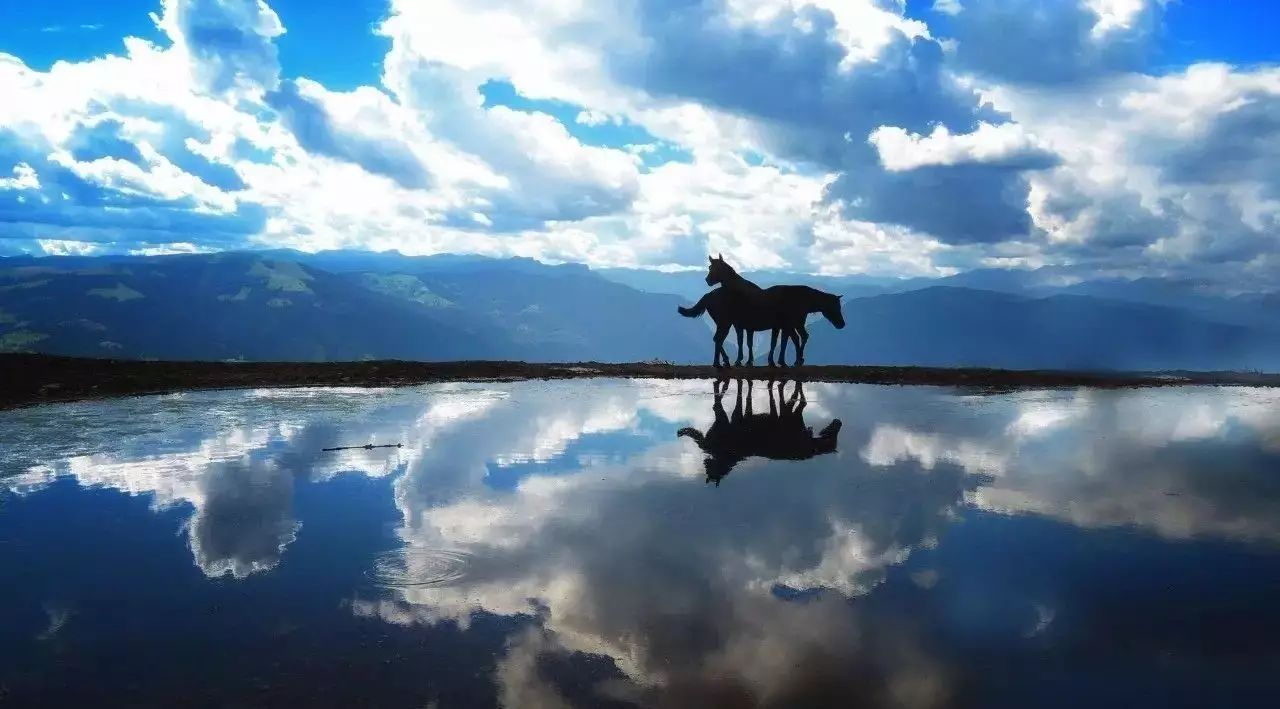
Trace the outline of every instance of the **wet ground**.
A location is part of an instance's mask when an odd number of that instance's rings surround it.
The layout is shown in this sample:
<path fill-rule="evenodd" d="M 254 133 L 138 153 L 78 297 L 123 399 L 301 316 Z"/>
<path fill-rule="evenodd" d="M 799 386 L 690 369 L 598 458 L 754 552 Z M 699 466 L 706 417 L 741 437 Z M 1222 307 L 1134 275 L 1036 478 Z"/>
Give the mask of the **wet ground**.
<path fill-rule="evenodd" d="M 992 394 L 943 388 L 811 383 L 776 386 L 647 379 L 449 383 L 393 388 L 258 389 L 184 393 L 30 407 L 0 412 L 0 706 L 674 706 L 1059 706 L 1066 707 L 1271 706 L 1280 687 L 1280 390 L 1237 387 L 1030 390 Z"/>
<path fill-rule="evenodd" d="M 0 353 L 0 409 L 54 402 L 183 391 L 304 386 L 404 386 L 431 382 L 602 378 L 712 379 L 732 376 L 767 381 L 785 378 L 797 381 L 946 386 L 985 391 L 1086 386 L 1101 388 L 1202 385 L 1280 386 L 1280 375 L 1251 372 L 1127 372 L 1012 371 L 995 369 L 833 365 L 775 368 L 762 366 L 719 369 L 710 366 L 680 365 L 660 361 L 627 363 L 535 363 L 503 361 L 421 362 L 395 361 L 339 362 L 177 362 L 73 358 L 42 355 Z"/>

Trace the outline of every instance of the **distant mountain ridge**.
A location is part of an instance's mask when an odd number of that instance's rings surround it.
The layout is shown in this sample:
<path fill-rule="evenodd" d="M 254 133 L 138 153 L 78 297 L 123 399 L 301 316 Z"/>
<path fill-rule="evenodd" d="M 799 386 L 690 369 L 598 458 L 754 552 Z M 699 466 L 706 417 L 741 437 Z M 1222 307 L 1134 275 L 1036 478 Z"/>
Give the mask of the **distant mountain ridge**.
<path fill-rule="evenodd" d="M 133 358 L 218 360 L 225 359 L 310 361 L 376 359 L 551 359 L 580 358 L 618 361 L 651 357 L 671 359 L 689 354 L 704 335 L 695 329 L 659 327 L 670 323 L 679 298 L 647 295 L 592 275 L 586 270 L 456 259 L 419 264 L 412 260 L 342 259 L 348 270 L 327 271 L 290 252 L 228 253 L 150 257 L 0 259 L 0 350 Z"/>
<path fill-rule="evenodd" d="M 398 254 L 340 251 L 313 254 L 279 250 L 167 256 L 41 257 L 0 258 L 0 351 L 29 351 L 100 357 L 213 360 L 506 359 L 533 361 L 710 361 L 711 344 L 708 323 L 680 318 L 674 310 L 707 290 L 700 270 L 670 274 L 457 255 L 410 257 Z M 802 282 L 843 294 L 847 329 L 837 331 L 815 320 L 809 360 L 814 363 L 1000 367 L 1024 369 L 1280 369 L 1280 296 L 1268 294 L 1230 298 L 1204 294 L 1192 284 L 1154 279 L 1074 282 L 1052 273 L 989 271 L 929 281 L 798 276 L 778 273 L 746 274 L 760 283 Z"/>
<path fill-rule="evenodd" d="M 824 322 L 814 324 L 808 359 L 815 361 L 850 361 L 879 365 L 912 365 L 950 367 L 977 366 L 1020 369 L 1041 368 L 1072 370 L 1275 370 L 1280 367 L 1280 332 L 1255 327 L 1215 321 L 1175 308 L 1076 295 L 1057 295 L 1039 298 L 947 286 L 934 286 L 922 289 L 855 300 L 845 306 L 846 329 L 837 332 Z"/>

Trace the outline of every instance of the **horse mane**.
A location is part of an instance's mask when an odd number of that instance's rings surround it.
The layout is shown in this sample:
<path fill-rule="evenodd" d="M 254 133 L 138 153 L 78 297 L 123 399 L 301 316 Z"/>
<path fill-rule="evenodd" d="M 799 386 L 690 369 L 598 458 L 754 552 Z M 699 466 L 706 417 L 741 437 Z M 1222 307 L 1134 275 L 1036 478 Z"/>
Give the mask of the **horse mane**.
<path fill-rule="evenodd" d="M 727 270 L 732 280 L 738 284 L 746 286 L 757 292 L 762 292 L 764 289 L 754 282 L 742 275 L 726 261 L 720 258 L 719 262 L 723 268 Z M 726 286 L 730 284 L 725 283 Z"/>

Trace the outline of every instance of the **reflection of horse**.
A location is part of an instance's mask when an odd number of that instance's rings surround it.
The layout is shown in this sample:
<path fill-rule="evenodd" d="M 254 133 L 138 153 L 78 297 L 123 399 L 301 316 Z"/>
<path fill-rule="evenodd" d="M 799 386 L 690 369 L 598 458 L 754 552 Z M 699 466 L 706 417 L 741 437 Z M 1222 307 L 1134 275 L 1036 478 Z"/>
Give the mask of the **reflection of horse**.
<path fill-rule="evenodd" d="M 729 387 L 725 380 L 723 390 L 718 381 L 714 387 L 714 406 L 715 421 L 705 433 L 690 427 L 681 429 L 677 436 L 692 438 L 707 455 L 705 462 L 707 481 L 718 484 L 739 462 L 753 456 L 777 460 L 804 460 L 823 454 L 835 452 L 842 421 L 835 419 L 815 436 L 811 427 L 806 426 L 802 413 L 806 403 L 801 382 L 796 382 L 789 401 L 785 394 L 785 382 L 779 382 L 777 403 L 774 397 L 772 383 L 768 384 L 770 410 L 768 414 L 755 414 L 752 409 L 751 385 L 749 381 L 745 415 L 743 411 L 742 380 L 737 380 L 736 400 L 732 416 L 726 415 L 722 400 Z"/>
<path fill-rule="evenodd" d="M 719 289 L 708 292 L 691 308 L 678 307 L 679 313 L 687 317 L 696 317 L 708 311 L 716 324 L 713 362 L 714 366 L 729 366 L 729 358 L 722 345 L 731 327 L 736 329 L 739 349 L 737 364 L 742 364 L 742 336 L 745 329 L 753 360 L 754 332 L 766 330 L 772 331 L 767 364 L 774 366 L 773 354 L 780 333 L 782 340 L 778 363 L 785 367 L 785 352 L 788 339 L 796 342 L 796 366 L 804 364 L 804 350 L 809 336 L 805 323 L 808 314 L 820 312 L 838 329 L 845 325 L 841 310 L 840 296 L 823 292 L 807 286 L 785 285 L 762 288 L 739 274 L 720 257 L 712 257 L 706 279 L 708 285 L 721 285 Z"/>

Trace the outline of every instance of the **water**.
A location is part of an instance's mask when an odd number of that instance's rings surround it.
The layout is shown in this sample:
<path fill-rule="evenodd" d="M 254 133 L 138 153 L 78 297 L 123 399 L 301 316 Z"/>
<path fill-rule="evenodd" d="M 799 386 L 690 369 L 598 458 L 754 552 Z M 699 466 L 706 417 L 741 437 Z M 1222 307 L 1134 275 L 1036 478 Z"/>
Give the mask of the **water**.
<path fill-rule="evenodd" d="M 195 393 L 0 411 L 0 705 L 257 706 L 1063 706 L 1274 706 L 1280 671 L 1280 391 L 1223 388 L 973 394 L 938 388 L 806 385 L 803 401 L 757 383 L 750 393 L 753 417 L 734 417 L 736 387 L 730 387 L 718 413 L 710 382 L 586 381 L 431 386 L 390 390 L 277 390 Z M 403 448 L 322 452 L 325 447 L 396 443 Z"/>

